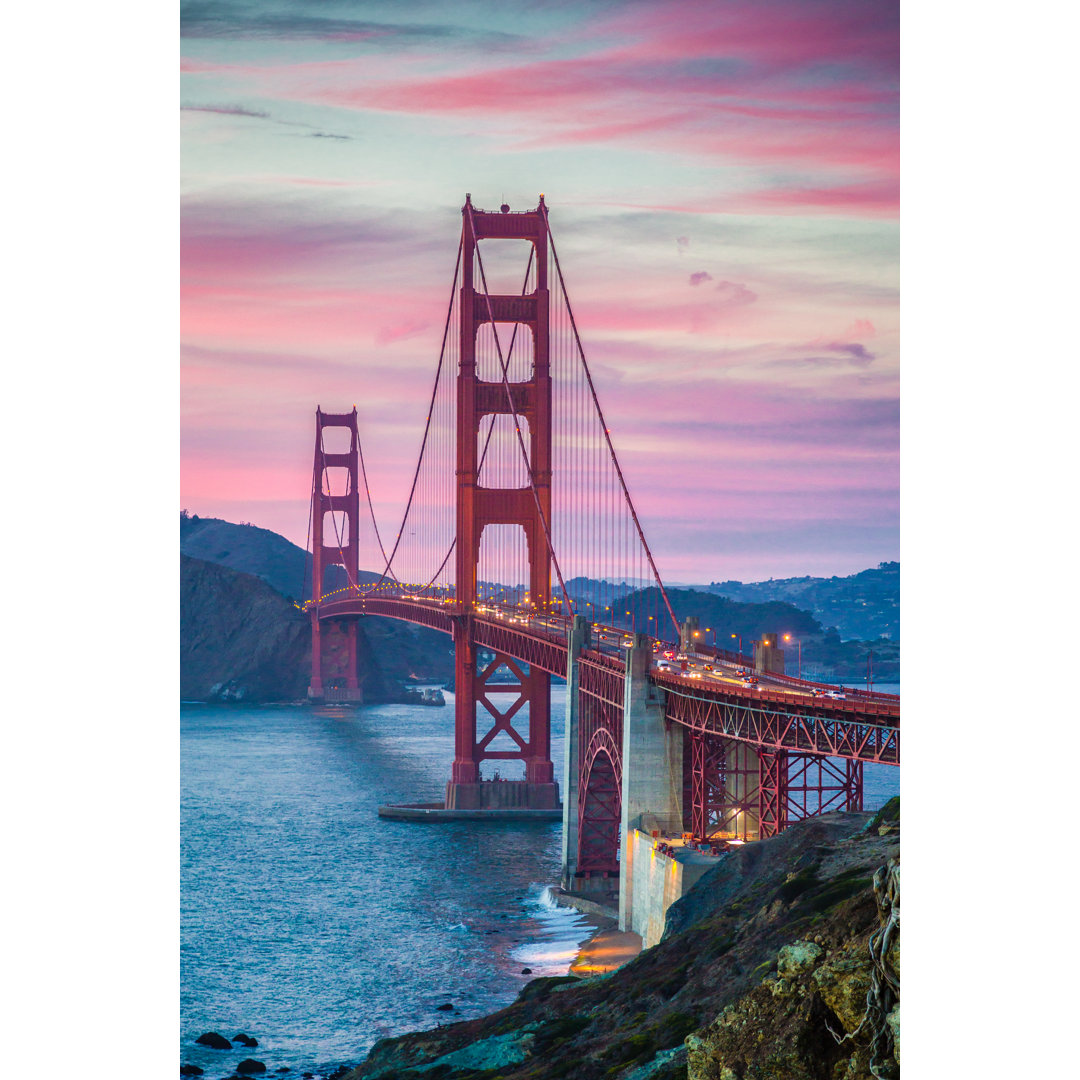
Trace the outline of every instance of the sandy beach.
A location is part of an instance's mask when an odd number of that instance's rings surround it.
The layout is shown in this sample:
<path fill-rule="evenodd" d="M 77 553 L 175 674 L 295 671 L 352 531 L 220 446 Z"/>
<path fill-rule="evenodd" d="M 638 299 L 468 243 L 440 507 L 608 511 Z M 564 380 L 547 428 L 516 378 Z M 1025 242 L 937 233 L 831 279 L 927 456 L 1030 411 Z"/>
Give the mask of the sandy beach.
<path fill-rule="evenodd" d="M 642 938 L 635 933 L 612 928 L 600 930 L 580 948 L 578 955 L 569 968 L 571 974 L 585 976 L 602 974 L 615 970 L 638 955 L 642 950 Z"/>

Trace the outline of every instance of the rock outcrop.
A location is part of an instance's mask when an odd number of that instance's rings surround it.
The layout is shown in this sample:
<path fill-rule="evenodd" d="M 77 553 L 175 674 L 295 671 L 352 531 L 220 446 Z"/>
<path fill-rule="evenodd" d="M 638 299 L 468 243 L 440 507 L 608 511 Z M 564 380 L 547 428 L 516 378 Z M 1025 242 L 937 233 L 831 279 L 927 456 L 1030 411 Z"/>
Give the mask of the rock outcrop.
<path fill-rule="evenodd" d="M 198 1044 L 212 1048 L 225 1050 L 232 1049 L 232 1045 L 230 1041 L 219 1033 L 211 1031 L 201 1035 L 194 1041 Z"/>
<path fill-rule="evenodd" d="M 726 854 L 670 912 L 662 941 L 614 973 L 590 978 L 537 978 L 528 983 L 511 1006 L 492 1016 L 380 1041 L 345 1080 L 500 1077 L 515 1080 L 871 1080 L 871 1059 L 880 1077 L 898 1076 L 899 1044 L 899 892 L 898 799 L 883 813 L 836 813 L 799 823 L 779 836 Z"/>

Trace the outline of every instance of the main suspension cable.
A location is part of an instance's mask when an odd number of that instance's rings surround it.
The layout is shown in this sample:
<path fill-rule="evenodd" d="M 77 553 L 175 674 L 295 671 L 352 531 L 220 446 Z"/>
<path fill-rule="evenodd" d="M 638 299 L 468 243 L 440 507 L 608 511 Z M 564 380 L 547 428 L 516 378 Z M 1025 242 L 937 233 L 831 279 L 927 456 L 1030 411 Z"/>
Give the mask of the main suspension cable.
<path fill-rule="evenodd" d="M 464 238 L 463 234 L 459 244 L 451 295 L 443 335 L 441 350 L 419 455 L 402 521 L 392 550 L 380 578 L 365 595 L 369 594 L 380 586 L 391 572 L 391 565 L 400 545 L 408 519 L 416 489 L 434 413 L 434 407 L 445 356 L 448 336 L 460 269 Z"/>

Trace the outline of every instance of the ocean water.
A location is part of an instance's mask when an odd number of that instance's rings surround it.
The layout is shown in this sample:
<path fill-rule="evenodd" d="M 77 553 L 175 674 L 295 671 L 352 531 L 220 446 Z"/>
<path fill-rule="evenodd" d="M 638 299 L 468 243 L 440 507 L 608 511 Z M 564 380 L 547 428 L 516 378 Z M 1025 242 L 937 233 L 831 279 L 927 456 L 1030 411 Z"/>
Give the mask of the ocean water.
<path fill-rule="evenodd" d="M 239 1060 L 254 1056 L 274 1072 L 283 1067 L 324 1076 L 340 1064 L 357 1064 L 378 1038 L 485 1014 L 508 1005 L 531 976 L 563 973 L 593 928 L 586 918 L 554 905 L 545 890 L 559 879 L 560 843 L 558 823 L 450 823 L 429 825 L 378 819 L 379 803 L 441 801 L 453 752 L 452 694 L 446 707 L 385 705 L 360 708 L 185 706 L 181 707 L 181 1060 L 202 1066 L 208 1080 L 230 1076 Z M 873 810 L 898 791 L 898 769 L 867 766 L 864 781 L 865 806 Z M 230 1037 L 242 1031 L 259 1039 L 255 1050 L 214 1051 L 193 1041 L 209 1029 Z M 562 759 L 561 718 L 565 687 L 552 687 L 552 754 L 557 773 Z"/>

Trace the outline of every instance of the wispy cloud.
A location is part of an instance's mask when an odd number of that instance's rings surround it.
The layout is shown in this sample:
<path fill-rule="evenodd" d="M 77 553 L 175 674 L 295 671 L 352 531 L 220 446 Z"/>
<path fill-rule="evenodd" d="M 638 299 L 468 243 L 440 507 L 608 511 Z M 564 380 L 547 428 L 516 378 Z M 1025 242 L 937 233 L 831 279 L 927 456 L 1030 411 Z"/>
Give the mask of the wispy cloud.
<path fill-rule="evenodd" d="M 269 113 L 236 105 L 181 105 L 181 112 L 197 112 L 231 116 L 245 117 L 263 119 L 269 119 Z"/>

